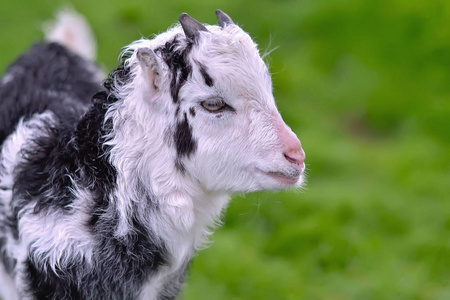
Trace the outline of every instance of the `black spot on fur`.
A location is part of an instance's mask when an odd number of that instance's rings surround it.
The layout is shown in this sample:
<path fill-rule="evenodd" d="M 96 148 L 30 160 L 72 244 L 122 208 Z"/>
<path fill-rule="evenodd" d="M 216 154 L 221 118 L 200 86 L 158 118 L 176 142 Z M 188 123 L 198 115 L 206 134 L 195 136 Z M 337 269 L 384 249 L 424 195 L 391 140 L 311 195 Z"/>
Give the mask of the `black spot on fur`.
<path fill-rule="evenodd" d="M 192 133 L 192 129 L 188 121 L 186 113 L 184 113 L 184 117 L 183 121 L 179 122 L 176 127 L 174 137 L 175 144 L 178 156 L 180 157 L 192 155 L 191 154 L 196 151 L 197 143 L 193 137 Z"/>
<path fill-rule="evenodd" d="M 93 290 L 101 292 L 103 287 L 104 281 L 111 283 L 110 299 L 115 295 L 125 295 L 124 292 L 138 291 L 140 286 L 147 280 L 149 275 L 157 271 L 160 266 L 166 264 L 167 251 L 163 246 L 155 244 L 157 238 L 142 225 L 136 217 L 138 213 L 135 211 L 131 220 L 133 229 L 130 233 L 118 239 L 114 234 L 117 227 L 118 216 L 114 213 L 110 214 L 111 203 L 105 209 L 102 215 L 102 221 L 97 223 L 93 229 L 93 233 L 98 243 L 98 247 L 94 259 L 99 262 L 96 277 L 97 282 L 88 283 L 86 291 Z M 126 295 L 126 299 L 134 299 L 135 295 Z M 86 281 L 92 281 L 86 273 Z M 108 274 L 109 278 L 105 278 L 105 274 Z"/>
<path fill-rule="evenodd" d="M 92 259 L 95 263 L 95 268 L 91 267 L 89 263 L 82 259 L 73 262 L 69 265 L 62 267 L 57 266 L 54 272 L 46 260 L 40 261 L 38 266 L 31 258 L 25 262 L 25 273 L 28 284 L 28 291 L 37 299 L 92 299 L 94 294 L 96 299 L 136 299 L 142 285 L 161 265 L 165 264 L 164 255 L 164 249 L 156 247 L 149 238 L 149 234 L 135 221 L 132 226 L 136 231 L 119 239 L 113 236 L 115 232 L 109 228 L 103 228 L 108 230 L 106 235 L 96 235 L 98 246 L 94 250 Z M 32 250 L 29 257 L 36 256 Z"/>
<path fill-rule="evenodd" d="M 116 170 L 109 162 L 109 146 L 105 145 L 105 138 L 112 130 L 112 125 L 111 121 L 105 122 L 105 115 L 110 104 L 117 100 L 106 92 L 100 92 L 93 96 L 93 105 L 83 117 L 79 123 L 74 134 L 74 142 L 77 155 L 79 168 L 83 165 L 84 171 L 83 177 L 86 179 L 81 178 L 83 184 L 102 194 L 107 194 L 115 187 L 116 175 Z"/>
<path fill-rule="evenodd" d="M 177 170 L 183 174 L 187 173 L 186 172 L 185 166 L 184 166 L 183 162 L 182 162 L 177 158 L 175 161 L 175 166 Z"/>
<path fill-rule="evenodd" d="M 43 271 L 41 267 L 37 266 L 34 262 L 29 259 L 27 259 L 25 263 L 25 270 L 28 281 L 28 292 L 32 294 L 37 299 L 77 299 L 82 299 L 76 285 L 69 276 L 74 274 L 73 267 L 70 272 L 58 270 L 58 274 L 55 274 L 47 264 L 47 272 Z"/>
<path fill-rule="evenodd" d="M 104 117 L 109 99 L 105 91 L 94 95 L 92 106 L 80 120 L 76 128 L 72 125 L 68 126 L 61 121 L 54 125 L 48 124 L 44 135 L 33 140 L 31 147 L 23 151 L 25 160 L 17 168 L 17 173 L 14 186 L 15 214 L 18 214 L 22 207 L 30 201 L 37 201 L 34 210 L 37 213 L 44 209 L 55 207 L 69 210 L 69 206 L 72 202 L 73 180 L 82 187 L 88 187 L 92 191 L 102 195 L 108 195 L 109 189 L 115 185 L 116 171 L 108 162 L 103 138 L 111 129 L 109 124 L 104 124 Z"/>
<path fill-rule="evenodd" d="M 132 230 L 124 236 L 119 237 L 115 236 L 119 218 L 114 202 L 110 202 L 108 197 L 98 197 L 93 208 L 93 217 L 88 225 L 95 240 L 97 241 L 93 259 L 96 263 L 96 269 L 91 273 L 85 273 L 78 280 L 82 287 L 83 299 L 90 299 L 90 294 L 94 292 L 98 295 L 104 295 L 103 299 L 134 299 L 138 296 L 130 293 L 137 292 L 144 282 L 163 265 L 167 264 L 167 251 L 162 242 L 155 242 L 159 239 L 140 222 L 139 215 L 152 215 L 157 207 L 142 188 L 136 187 L 136 190 L 142 190 L 140 200 L 148 204 L 147 211 L 143 212 L 134 205 L 130 209 L 130 218 Z M 108 282 L 108 291 L 104 290 L 105 282 Z"/>
<path fill-rule="evenodd" d="M 165 45 L 155 49 L 155 53 L 159 53 L 171 72 L 171 84 L 170 82 L 171 95 L 174 103 L 179 102 L 179 92 L 181 88 L 186 82 L 188 78 L 192 73 L 192 67 L 189 62 L 188 56 L 192 48 L 192 44 L 188 43 L 184 49 L 180 49 L 180 36 L 176 35 L 172 40 L 165 43 Z"/>
<path fill-rule="evenodd" d="M 9 66 L 0 85 L 0 146 L 8 135 L 12 133 L 21 117 L 29 118 L 33 113 L 41 113 L 48 109 L 58 112 L 59 117 L 67 123 L 75 124 L 88 105 L 92 95 L 101 90 L 101 82 L 96 81 L 98 68 L 91 63 L 78 56 L 71 53 L 61 46 L 53 43 L 40 43 L 34 45 L 29 51 L 25 53 L 15 62 Z"/>
<path fill-rule="evenodd" d="M 212 78 L 207 71 L 206 67 L 203 64 L 199 63 L 198 62 L 200 72 L 204 79 L 205 83 L 207 86 L 212 87 L 214 84 L 214 82 Z"/>
<path fill-rule="evenodd" d="M 6 272 L 12 275 L 14 271 L 17 261 L 11 257 L 4 251 L 0 251 L 0 264 L 3 264 L 4 268 Z M 6 237 L 0 237 L 0 249 L 4 249 L 4 247 L 6 244 Z M 0 224 L 0 232 L 4 233 L 8 230 L 4 226 Z"/>
<path fill-rule="evenodd" d="M 131 79 L 131 71 L 129 67 L 125 65 L 126 60 L 127 60 L 131 57 L 133 53 L 132 51 L 124 52 L 121 56 L 121 60 L 119 63 L 118 67 L 112 71 L 110 73 L 108 77 L 104 82 L 104 86 L 108 91 L 112 92 L 114 88 L 116 88 L 125 84 Z"/>
<path fill-rule="evenodd" d="M 196 112 L 194 107 L 191 107 L 189 110 L 191 116 L 194 117 L 196 116 Z"/>

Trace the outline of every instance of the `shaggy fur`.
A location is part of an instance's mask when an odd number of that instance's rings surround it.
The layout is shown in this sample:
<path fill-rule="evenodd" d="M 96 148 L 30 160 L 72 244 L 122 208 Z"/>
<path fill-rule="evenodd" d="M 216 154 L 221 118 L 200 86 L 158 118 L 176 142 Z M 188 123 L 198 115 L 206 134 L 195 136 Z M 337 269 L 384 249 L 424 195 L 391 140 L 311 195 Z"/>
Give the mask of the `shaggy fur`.
<path fill-rule="evenodd" d="M 173 299 L 179 294 L 188 262 L 216 224 L 231 194 L 263 190 L 276 190 L 299 186 L 303 183 L 304 153 L 297 138 L 281 119 L 273 100 L 270 75 L 251 38 L 236 25 L 222 11 L 217 11 L 219 26 L 204 26 L 185 14 L 180 16 L 181 25 L 176 26 L 150 40 L 139 40 L 124 49 L 118 66 L 101 85 L 99 78 L 100 71 L 93 62 L 85 60 L 64 34 L 67 30 L 54 30 L 49 42 L 38 43 L 9 67 L 0 83 L 0 290 L 7 299 Z M 90 34 L 74 27 L 67 31 L 80 36 Z"/>

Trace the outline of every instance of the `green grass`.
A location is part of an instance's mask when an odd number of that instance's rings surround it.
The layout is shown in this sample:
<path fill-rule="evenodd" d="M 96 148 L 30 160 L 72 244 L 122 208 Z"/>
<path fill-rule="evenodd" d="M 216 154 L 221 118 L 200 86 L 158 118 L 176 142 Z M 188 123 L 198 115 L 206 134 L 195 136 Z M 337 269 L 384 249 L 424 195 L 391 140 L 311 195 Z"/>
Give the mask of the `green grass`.
<path fill-rule="evenodd" d="M 285 120 L 299 136 L 307 155 L 308 185 L 303 192 L 260 193 L 234 198 L 224 218 L 224 226 L 216 231 L 209 248 L 198 253 L 192 264 L 182 299 L 450 299 L 450 289 L 450 1 L 327 0 L 281 1 L 256 0 L 200 1 L 94 1 L 82 0 L 72 5 L 88 18 L 98 38 L 100 62 L 109 70 L 114 67 L 120 48 L 135 39 L 164 31 L 184 10 L 203 22 L 215 23 L 215 8 L 221 8 L 254 37 L 262 49 L 281 46 L 269 56 L 278 106 Z M 0 23 L 2 33 L 0 66 L 2 70 L 32 42 L 41 37 L 40 24 L 49 19 L 64 1 L 27 1 L 3 2 Z"/>

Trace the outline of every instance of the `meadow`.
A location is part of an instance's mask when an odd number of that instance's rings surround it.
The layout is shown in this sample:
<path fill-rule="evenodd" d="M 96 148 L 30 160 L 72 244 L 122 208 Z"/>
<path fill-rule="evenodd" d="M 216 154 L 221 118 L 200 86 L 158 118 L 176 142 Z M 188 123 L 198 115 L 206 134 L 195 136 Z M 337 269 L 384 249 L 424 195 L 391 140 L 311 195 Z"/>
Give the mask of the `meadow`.
<path fill-rule="evenodd" d="M 212 237 L 208 248 L 199 252 L 192 263 L 181 299 L 450 299 L 450 2 L 445 0 L 420 1 L 354 0 L 265 0 L 173 1 L 105 0 L 97 1 L 79 0 L 70 5 L 88 18 L 97 37 L 99 62 L 107 72 L 116 66 L 120 48 L 142 36 L 150 37 L 175 23 L 180 13 L 185 12 L 205 23 L 216 24 L 215 9 L 219 8 L 226 12 L 254 38 L 263 53 L 274 49 L 267 62 L 273 75 L 275 96 L 281 114 L 301 140 L 306 153 L 308 183 L 304 190 L 235 196 L 223 218 L 223 225 Z M 58 9 L 67 5 L 67 1 L 49 0 L 2 1 L 0 12 L 0 67 L 2 71 L 33 42 L 42 39 L 41 24 L 51 18 Z"/>

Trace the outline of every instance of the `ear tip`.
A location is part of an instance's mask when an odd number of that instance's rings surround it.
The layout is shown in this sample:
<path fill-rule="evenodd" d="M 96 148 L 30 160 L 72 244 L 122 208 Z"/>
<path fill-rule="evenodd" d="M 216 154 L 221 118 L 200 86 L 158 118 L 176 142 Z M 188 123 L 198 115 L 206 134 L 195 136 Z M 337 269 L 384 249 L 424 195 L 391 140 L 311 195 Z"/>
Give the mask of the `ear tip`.
<path fill-rule="evenodd" d="M 136 52 L 136 56 L 139 63 L 144 65 L 147 67 L 154 65 L 157 65 L 157 61 L 156 56 L 154 52 L 151 48 L 147 47 L 141 47 L 143 48 L 139 48 Z"/>
<path fill-rule="evenodd" d="M 151 48 L 147 47 L 141 47 L 143 48 L 139 48 L 136 52 L 137 57 L 138 56 L 147 55 L 153 52 L 153 50 Z"/>
<path fill-rule="evenodd" d="M 219 26 L 223 28 L 226 25 L 233 25 L 234 23 L 230 16 L 229 16 L 221 10 L 219 9 L 217 9 L 216 12 L 217 17 Z"/>
<path fill-rule="evenodd" d="M 184 20 L 190 16 L 185 12 L 184 12 L 180 14 L 179 18 L 178 18 L 180 22 L 183 20 Z"/>
<path fill-rule="evenodd" d="M 183 13 L 179 16 L 179 20 L 187 39 L 191 42 L 195 42 L 199 35 L 199 31 L 208 31 L 208 29 L 201 23 L 187 14 L 188 13 Z"/>

